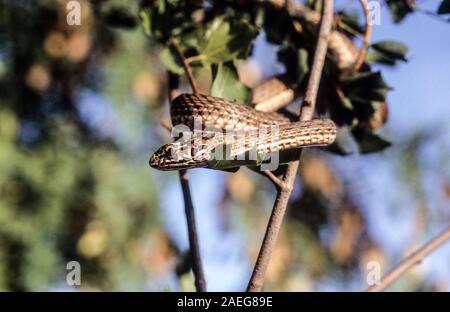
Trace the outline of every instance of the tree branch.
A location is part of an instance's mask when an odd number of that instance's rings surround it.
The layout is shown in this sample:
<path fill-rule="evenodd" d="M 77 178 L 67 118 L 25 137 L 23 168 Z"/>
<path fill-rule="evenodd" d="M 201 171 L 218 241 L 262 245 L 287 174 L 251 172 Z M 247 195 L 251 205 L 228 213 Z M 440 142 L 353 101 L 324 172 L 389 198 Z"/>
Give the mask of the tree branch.
<path fill-rule="evenodd" d="M 191 196 L 188 173 L 187 170 L 180 170 L 179 173 L 180 182 L 184 199 L 185 205 L 185 211 L 187 223 L 188 230 L 188 234 L 190 249 L 190 253 L 192 264 L 192 268 L 195 280 L 195 284 L 197 292 L 207 292 L 206 281 L 203 270 L 201 258 L 200 249 L 197 231 L 196 227 L 195 212 Z"/>
<path fill-rule="evenodd" d="M 281 190 L 289 187 L 283 180 L 279 178 L 271 172 L 269 171 L 263 171 L 264 175 L 270 179 L 273 184 L 277 187 L 278 190 Z"/>
<path fill-rule="evenodd" d="M 365 30 L 364 34 L 363 43 L 359 51 L 359 53 L 351 71 L 351 73 L 355 73 L 359 71 L 365 60 L 370 43 L 372 34 L 372 24 L 369 20 L 369 9 L 368 5 L 367 0 L 359 0 L 360 3 L 363 9 L 365 20 Z"/>
<path fill-rule="evenodd" d="M 304 121 L 312 119 L 316 103 L 317 96 L 321 78 L 327 50 L 329 38 L 333 22 L 333 1 L 325 0 L 324 9 L 319 32 L 319 36 L 314 56 L 314 59 L 308 84 L 300 111 L 300 120 Z"/>
<path fill-rule="evenodd" d="M 261 291 L 264 281 L 266 272 L 286 210 L 289 199 L 293 188 L 299 165 L 299 160 L 289 164 L 283 179 L 284 187 L 278 190 L 274 205 L 266 230 L 265 234 L 253 272 L 246 291 L 253 292 Z M 308 120 L 312 118 L 314 110 L 328 45 L 328 41 L 332 26 L 333 20 L 333 0 L 325 0 L 317 44 L 314 55 L 314 59 L 308 84 L 302 107 L 300 113 L 300 120 Z"/>
<path fill-rule="evenodd" d="M 202 265 L 200 249 L 196 225 L 195 214 L 195 210 L 193 205 L 189 182 L 189 179 L 187 170 L 180 170 L 179 175 L 180 183 L 182 190 L 184 200 L 189 242 L 190 250 L 190 254 L 195 282 L 197 292 L 207 292 L 206 281 Z M 194 93 L 198 93 L 197 86 L 192 74 L 192 71 L 187 63 L 183 52 L 175 39 L 173 37 L 170 42 L 177 52 L 179 57 L 183 64 L 187 76 L 188 76 L 191 87 Z M 175 82 L 176 78 L 173 74 L 169 73 L 169 99 L 171 102 L 174 97 L 174 91 L 176 88 Z"/>
<path fill-rule="evenodd" d="M 199 93 L 196 81 L 195 81 L 191 68 L 188 63 L 184 55 L 184 53 L 176 39 L 172 37 L 169 41 L 169 44 L 174 48 L 178 55 L 183 65 L 184 70 L 188 78 L 190 85 L 192 89 L 193 93 Z"/>
<path fill-rule="evenodd" d="M 448 227 L 432 240 L 428 242 L 405 259 L 393 269 L 383 277 L 378 285 L 375 285 L 367 289 L 367 291 L 372 292 L 379 292 L 384 290 L 411 268 L 415 265 L 420 263 L 427 256 L 436 249 L 446 242 L 450 240 L 450 227 Z"/>

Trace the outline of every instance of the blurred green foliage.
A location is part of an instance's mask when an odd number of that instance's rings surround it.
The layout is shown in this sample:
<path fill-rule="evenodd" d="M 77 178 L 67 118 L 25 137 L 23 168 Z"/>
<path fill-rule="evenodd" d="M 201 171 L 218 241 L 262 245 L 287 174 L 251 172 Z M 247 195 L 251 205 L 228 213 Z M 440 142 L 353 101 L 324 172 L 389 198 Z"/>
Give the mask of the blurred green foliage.
<path fill-rule="evenodd" d="M 116 13 L 112 14 L 105 4 L 82 2 L 83 14 L 82 25 L 71 29 L 64 25 L 66 3 L 50 1 L 3 1 L 0 5 L 0 187 L 0 290 L 46 290 L 60 284 L 65 285 L 66 263 L 73 260 L 81 262 L 83 287 L 93 289 L 143 289 L 146 282 L 146 265 L 135 246 L 146 245 L 150 231 L 158 219 L 158 199 L 152 178 L 147 169 L 146 154 L 138 153 L 137 149 L 142 148 L 142 136 L 137 136 L 135 132 L 148 130 L 145 125 L 149 118 L 148 106 L 140 104 L 133 96 L 133 78 L 142 71 L 142 60 L 145 56 L 140 31 L 126 32 L 113 30 L 106 23 L 119 16 L 122 20 L 131 21 Z M 79 94 L 88 90 L 103 92 L 111 97 L 119 117 L 111 127 L 115 130 L 116 136 L 103 136 L 79 112 Z M 135 2 L 126 5 L 129 12 L 136 8 Z M 102 114 L 101 110 L 92 109 L 92 113 Z"/>

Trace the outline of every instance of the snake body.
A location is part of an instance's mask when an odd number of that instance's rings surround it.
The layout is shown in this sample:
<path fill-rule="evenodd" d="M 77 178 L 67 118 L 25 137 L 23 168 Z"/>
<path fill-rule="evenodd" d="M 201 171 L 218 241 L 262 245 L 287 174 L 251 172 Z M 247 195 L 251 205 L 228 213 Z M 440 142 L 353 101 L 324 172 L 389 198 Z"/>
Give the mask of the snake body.
<path fill-rule="evenodd" d="M 194 130 L 192 134 L 175 142 L 167 144 L 158 149 L 151 157 L 149 163 L 151 167 L 161 170 L 174 170 L 210 167 L 216 155 L 224 156 L 228 166 L 239 166 L 243 164 L 241 157 L 253 150 L 257 156 L 270 154 L 274 152 L 283 152 L 296 150 L 309 146 L 321 146 L 330 144 L 334 141 L 336 134 L 336 125 L 329 119 L 314 119 L 309 121 L 293 122 L 288 118 L 278 113 L 260 112 L 248 106 L 227 101 L 216 97 L 198 94 L 182 94 L 173 101 L 171 108 L 172 122 L 174 126 L 184 125 L 191 130 Z M 197 119 L 201 127 L 199 130 L 195 127 Z"/>
<path fill-rule="evenodd" d="M 246 130 L 259 127 L 259 126 L 288 124 L 292 121 L 285 116 L 277 113 L 267 113 L 256 110 L 247 105 L 239 104 L 227 101 L 221 98 L 199 94 L 182 94 L 173 100 L 170 111 L 173 125 L 186 125 L 193 131 L 195 118 L 201 119 L 203 126 L 215 126 L 224 130 L 235 130 L 239 129 Z"/>

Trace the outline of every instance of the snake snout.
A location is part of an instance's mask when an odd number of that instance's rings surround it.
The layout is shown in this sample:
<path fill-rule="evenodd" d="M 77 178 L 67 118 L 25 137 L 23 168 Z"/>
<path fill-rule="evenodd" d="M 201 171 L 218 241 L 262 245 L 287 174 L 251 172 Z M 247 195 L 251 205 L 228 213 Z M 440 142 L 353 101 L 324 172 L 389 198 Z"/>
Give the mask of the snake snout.
<path fill-rule="evenodd" d="M 152 168 L 161 169 L 161 168 L 164 164 L 165 160 L 167 156 L 167 148 L 166 146 L 162 146 L 162 147 L 152 154 L 149 160 L 149 164 Z"/>
<path fill-rule="evenodd" d="M 149 160 L 149 164 L 152 168 L 156 168 L 158 163 L 159 163 L 159 155 L 158 157 L 157 153 L 155 153 L 151 155 Z"/>
<path fill-rule="evenodd" d="M 169 170 L 168 164 L 172 164 L 176 163 L 177 159 L 176 158 L 177 154 L 176 153 L 176 148 L 171 144 L 166 144 L 161 147 L 155 152 L 152 154 L 149 160 L 149 165 L 153 168 L 161 170 Z"/>

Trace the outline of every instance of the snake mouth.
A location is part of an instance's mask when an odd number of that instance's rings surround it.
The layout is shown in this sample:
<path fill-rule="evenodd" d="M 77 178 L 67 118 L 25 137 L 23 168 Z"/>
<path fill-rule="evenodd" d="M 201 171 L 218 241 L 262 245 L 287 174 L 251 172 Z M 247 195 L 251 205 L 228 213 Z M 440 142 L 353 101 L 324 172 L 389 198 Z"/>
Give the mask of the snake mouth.
<path fill-rule="evenodd" d="M 149 163 L 150 167 L 158 170 L 165 171 L 178 170 L 194 168 L 202 168 L 208 166 L 209 154 L 206 150 L 201 150 L 196 154 L 194 155 L 183 153 L 176 147 L 171 143 L 165 145 L 161 147 L 154 153 L 150 156 Z"/>
<path fill-rule="evenodd" d="M 158 163 L 159 158 L 158 155 L 154 154 L 153 153 L 150 157 L 149 162 L 149 166 L 153 168 L 156 168 Z"/>
<path fill-rule="evenodd" d="M 165 145 L 161 147 L 158 150 L 152 154 L 149 160 L 149 163 L 150 167 L 161 170 L 164 168 L 167 161 L 167 157 L 171 156 L 166 145 Z"/>

